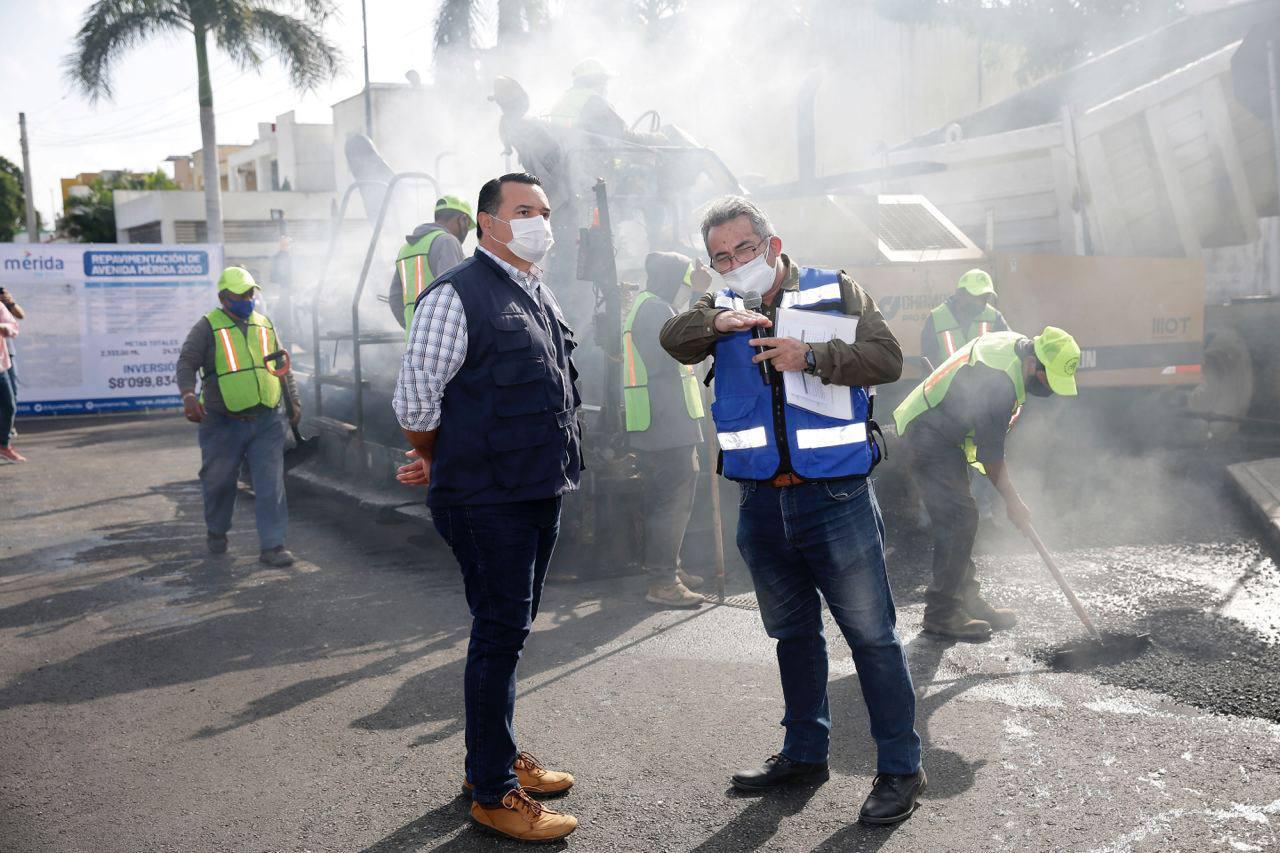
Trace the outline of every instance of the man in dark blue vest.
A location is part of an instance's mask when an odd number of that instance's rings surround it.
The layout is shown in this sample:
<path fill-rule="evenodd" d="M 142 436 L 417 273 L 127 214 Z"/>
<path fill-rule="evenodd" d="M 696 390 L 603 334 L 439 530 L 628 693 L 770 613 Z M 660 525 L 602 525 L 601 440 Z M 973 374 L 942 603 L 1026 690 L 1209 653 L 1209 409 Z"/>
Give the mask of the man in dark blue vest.
<path fill-rule="evenodd" d="M 712 267 L 723 276 L 728 288 L 703 296 L 691 310 L 667 320 L 661 334 L 662 346 L 681 363 L 692 364 L 714 356 L 715 396 L 712 413 L 721 449 L 722 474 L 741 485 L 737 543 L 751 574 L 766 632 L 775 640 L 786 710 L 784 748 L 758 768 L 733 775 L 734 787 L 754 791 L 826 780 L 831 721 L 827 696 L 828 662 L 820 605 L 823 598 L 850 646 L 878 750 L 877 776 L 858 818 L 872 824 L 892 824 L 910 817 L 925 786 L 920 740 L 914 729 L 915 696 L 905 654 L 895 629 L 895 611 L 885 568 L 883 520 L 868 475 L 878 458 L 868 388 L 900 378 L 902 350 L 869 295 L 842 271 L 800 267 L 781 252 L 782 243 L 762 211 L 746 199 L 731 197 L 710 206 L 701 229 Z M 756 336 L 772 326 L 780 308 L 857 317 L 852 338 L 809 344 L 792 337 Z M 848 388 L 850 417 L 821 414 L 788 401 L 783 374 L 807 372 L 809 381 Z"/>
<path fill-rule="evenodd" d="M 547 770 L 518 748 L 512 727 L 517 664 L 534 618 L 559 527 L 561 496 L 578 487 L 581 459 L 572 335 L 538 265 L 552 246 L 549 203 L 536 176 L 516 172 L 485 183 L 477 203 L 478 250 L 434 282 L 418 298 L 392 405 L 413 451 L 396 478 L 407 485 L 425 485 L 434 524 L 459 561 L 473 620 L 465 672 L 465 788 L 472 794 L 471 818 L 481 826 L 523 841 L 549 841 L 567 836 L 578 824 L 574 817 L 556 812 L 529 797 L 565 792 L 574 783 L 571 774 Z"/>

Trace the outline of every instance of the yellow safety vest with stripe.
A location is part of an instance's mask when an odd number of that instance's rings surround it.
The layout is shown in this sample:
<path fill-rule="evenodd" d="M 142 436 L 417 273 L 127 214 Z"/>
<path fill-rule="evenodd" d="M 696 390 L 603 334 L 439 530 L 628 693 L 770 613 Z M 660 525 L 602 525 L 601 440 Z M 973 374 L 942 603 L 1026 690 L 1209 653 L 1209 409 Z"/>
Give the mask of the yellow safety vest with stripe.
<path fill-rule="evenodd" d="M 396 261 L 402 285 L 404 306 L 405 336 L 407 341 L 411 328 L 417 299 L 434 280 L 435 276 L 428 263 L 428 253 L 435 239 L 444 233 L 443 229 L 437 228 L 430 231 L 415 242 L 407 244 L 400 249 Z"/>
<path fill-rule="evenodd" d="M 639 294 L 623 322 L 622 332 L 623 350 L 623 397 L 627 432 L 643 432 L 650 428 L 652 415 L 651 411 L 647 370 L 638 350 L 634 345 L 632 328 L 640 307 L 649 299 L 654 297 L 653 293 L 646 291 Z M 681 383 L 686 410 L 691 419 L 700 420 L 706 415 L 693 368 L 688 365 L 678 365 L 679 377 Z"/>
<path fill-rule="evenodd" d="M 215 353 L 215 379 L 225 407 L 231 412 L 242 412 L 260 405 L 272 409 L 281 401 L 281 380 L 266 369 L 264 357 L 280 348 L 271 321 L 264 315 L 255 311 L 248 317 L 246 330 L 242 331 L 227 313 L 218 307 L 204 316 L 213 330 Z"/>
<path fill-rule="evenodd" d="M 557 126 L 571 128 L 575 126 L 583 110 L 592 97 L 598 93 L 590 89 L 575 86 L 567 91 L 556 103 L 549 113 L 544 116 L 544 120 Z"/>
<path fill-rule="evenodd" d="M 971 321 L 967 329 L 962 330 L 960 324 L 947 303 L 943 302 L 934 309 L 931 313 L 940 352 L 947 358 L 967 343 L 984 334 L 993 331 L 999 319 L 999 313 L 989 304 Z"/>
<path fill-rule="evenodd" d="M 1016 351 L 1018 342 L 1026 337 L 1013 331 L 987 333 L 962 346 L 918 385 L 895 410 L 893 415 L 899 435 L 904 435 L 912 422 L 927 411 L 939 405 L 945 397 L 952 382 L 962 368 L 976 363 L 1004 372 L 1013 384 L 1016 396 L 1016 401 L 1011 418 L 1025 402 L 1025 389 L 1022 362 Z M 966 435 L 963 444 L 967 462 L 985 473 L 983 468 L 977 461 L 973 430 Z"/>

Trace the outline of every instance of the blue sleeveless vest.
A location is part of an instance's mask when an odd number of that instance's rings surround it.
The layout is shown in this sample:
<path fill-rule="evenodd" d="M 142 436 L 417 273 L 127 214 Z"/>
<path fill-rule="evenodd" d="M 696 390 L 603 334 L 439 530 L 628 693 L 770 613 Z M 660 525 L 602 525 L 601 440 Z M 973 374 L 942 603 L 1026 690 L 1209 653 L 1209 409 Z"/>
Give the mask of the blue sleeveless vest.
<path fill-rule="evenodd" d="M 506 503 L 555 497 L 578 486 L 581 467 L 580 430 L 576 416 L 581 401 L 575 385 L 576 371 L 572 363 L 573 334 L 544 286 L 538 303 L 488 256 L 478 251 L 432 284 L 419 298 L 448 281 L 460 297 L 467 319 L 468 347 L 465 363 L 445 388 L 427 498 L 429 507 Z"/>
<path fill-rule="evenodd" d="M 780 442 L 786 440 L 792 471 L 807 479 L 831 479 L 867 475 L 876 461 L 873 441 L 868 433 L 868 395 L 866 387 L 851 387 L 853 416 L 848 420 L 834 419 L 786 403 L 784 412 L 785 436 L 776 435 L 771 386 L 762 381 L 759 366 L 750 361 L 760 348 L 751 346 L 749 330 L 719 340 L 715 346 L 715 397 L 712 412 L 722 453 L 724 477 L 737 480 L 768 480 L 777 473 L 781 461 Z M 838 271 L 801 267 L 798 291 L 784 291 L 780 307 L 843 313 Z M 741 307 L 741 300 L 728 289 L 718 295 L 716 305 L 723 307 Z"/>

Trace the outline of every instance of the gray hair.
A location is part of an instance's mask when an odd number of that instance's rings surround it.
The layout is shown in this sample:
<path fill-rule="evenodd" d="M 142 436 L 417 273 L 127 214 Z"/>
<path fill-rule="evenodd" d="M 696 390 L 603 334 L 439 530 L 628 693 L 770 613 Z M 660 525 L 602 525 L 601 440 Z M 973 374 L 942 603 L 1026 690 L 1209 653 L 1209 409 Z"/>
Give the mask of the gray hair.
<path fill-rule="evenodd" d="M 751 201 L 741 196 L 726 196 L 712 203 L 707 210 L 702 221 L 701 230 L 705 248 L 711 229 L 743 216 L 748 217 L 755 235 L 762 240 L 775 235 L 773 227 L 765 213 Z"/>

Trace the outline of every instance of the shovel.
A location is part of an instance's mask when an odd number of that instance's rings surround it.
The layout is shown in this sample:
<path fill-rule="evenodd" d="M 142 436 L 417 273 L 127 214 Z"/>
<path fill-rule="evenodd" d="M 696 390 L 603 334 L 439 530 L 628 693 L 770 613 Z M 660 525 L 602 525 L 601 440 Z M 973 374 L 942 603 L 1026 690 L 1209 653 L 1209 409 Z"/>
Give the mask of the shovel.
<path fill-rule="evenodd" d="M 319 437 L 304 438 L 294 422 L 295 412 L 293 400 L 286 387 L 282 389 L 285 406 L 295 444 L 284 452 L 284 469 L 288 471 L 308 460 L 319 451 Z M 289 372 L 290 362 L 288 351 L 280 349 L 264 357 L 264 363 L 276 362 L 276 369 L 268 367 L 268 371 L 277 376 L 282 377 Z"/>
<path fill-rule="evenodd" d="M 1090 639 L 1079 641 L 1050 650 L 1046 658 L 1053 668 L 1074 671 L 1085 669 L 1095 665 L 1120 663 L 1141 654 L 1150 644 L 1150 634 L 1124 634 L 1109 632 L 1104 636 L 1098 629 L 1071 588 L 1055 561 L 1031 523 L 1026 521 L 1021 530 L 1031 541 L 1077 616 L 1089 632 Z"/>

